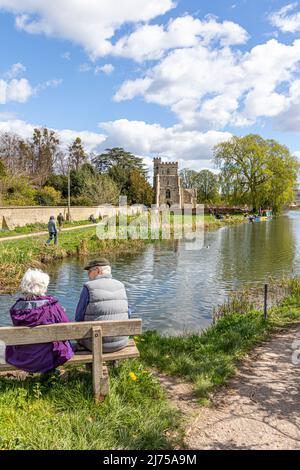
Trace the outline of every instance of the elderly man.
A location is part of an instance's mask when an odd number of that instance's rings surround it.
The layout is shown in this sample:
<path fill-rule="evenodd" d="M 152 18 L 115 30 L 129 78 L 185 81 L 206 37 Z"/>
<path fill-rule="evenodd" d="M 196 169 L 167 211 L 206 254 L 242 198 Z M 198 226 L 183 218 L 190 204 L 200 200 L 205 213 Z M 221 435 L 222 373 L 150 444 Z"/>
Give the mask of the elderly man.
<path fill-rule="evenodd" d="M 92 261 L 84 268 L 88 273 L 89 281 L 84 284 L 76 310 L 75 321 L 112 320 L 124 320 L 128 319 L 129 313 L 128 300 L 124 284 L 117 280 L 112 278 L 110 262 L 107 259 L 104 258 Z M 111 352 L 119 350 L 125 347 L 128 342 L 128 336 L 120 336 L 116 337 L 103 337 L 103 352 Z M 81 340 L 80 344 L 91 350 L 91 340 Z"/>

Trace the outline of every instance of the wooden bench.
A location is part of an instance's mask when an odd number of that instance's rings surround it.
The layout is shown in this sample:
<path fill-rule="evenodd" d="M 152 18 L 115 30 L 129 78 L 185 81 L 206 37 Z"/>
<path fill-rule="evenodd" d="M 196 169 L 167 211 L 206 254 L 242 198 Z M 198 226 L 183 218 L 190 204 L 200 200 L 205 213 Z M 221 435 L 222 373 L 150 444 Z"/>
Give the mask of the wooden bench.
<path fill-rule="evenodd" d="M 92 345 L 92 352 L 88 351 L 78 351 L 74 355 L 66 364 L 92 364 L 93 393 L 96 401 L 102 401 L 109 392 L 109 380 L 106 362 L 130 358 L 135 358 L 139 356 L 139 352 L 133 339 L 130 339 L 128 345 L 120 351 L 109 353 L 103 353 L 102 348 L 102 336 L 129 336 L 141 334 L 141 319 L 129 319 L 124 321 L 101 321 L 87 322 L 65 323 L 37 326 L 32 328 L 26 327 L 0 327 L 0 341 L 4 342 L 6 346 L 36 344 L 58 341 L 72 340 L 91 339 Z M 0 372 L 6 372 L 17 370 L 17 368 L 7 363 L 0 363 Z"/>

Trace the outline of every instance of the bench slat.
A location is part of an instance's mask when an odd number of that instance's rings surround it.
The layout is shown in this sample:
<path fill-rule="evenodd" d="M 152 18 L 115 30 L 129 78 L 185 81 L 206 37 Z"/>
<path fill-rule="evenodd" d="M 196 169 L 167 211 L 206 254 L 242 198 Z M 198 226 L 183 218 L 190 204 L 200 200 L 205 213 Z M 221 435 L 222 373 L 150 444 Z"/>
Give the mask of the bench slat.
<path fill-rule="evenodd" d="M 12 345 L 17 345 L 36 344 L 57 341 L 81 339 L 86 338 L 90 338 L 92 333 L 92 327 L 101 326 L 103 336 L 129 336 L 142 334 L 142 323 L 141 319 L 128 319 L 130 320 L 118 321 L 105 321 L 83 322 L 63 323 L 48 325 L 37 326 L 32 328 L 26 327 L 0 327 L 0 341 L 3 341 L 7 346 Z"/>
<path fill-rule="evenodd" d="M 102 357 L 104 362 L 108 361 L 139 357 L 140 354 L 137 348 L 133 339 L 130 339 L 127 346 L 124 348 L 122 350 L 110 353 L 104 353 Z M 74 364 L 76 365 L 92 363 L 93 359 L 92 353 L 87 351 L 80 351 L 76 352 L 72 359 L 63 365 Z M 6 372 L 16 370 L 20 370 L 15 367 L 11 365 L 6 363 L 7 364 L 0 364 L 0 372 Z"/>

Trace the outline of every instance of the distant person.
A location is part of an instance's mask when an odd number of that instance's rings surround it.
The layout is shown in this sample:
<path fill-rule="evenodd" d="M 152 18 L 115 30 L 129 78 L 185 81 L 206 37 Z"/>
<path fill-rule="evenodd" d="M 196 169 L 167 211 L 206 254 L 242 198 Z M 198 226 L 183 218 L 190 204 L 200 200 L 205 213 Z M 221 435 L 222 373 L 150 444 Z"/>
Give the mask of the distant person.
<path fill-rule="evenodd" d="M 57 215 L 57 219 L 59 230 L 60 231 L 61 231 L 63 226 L 63 222 L 65 221 L 64 217 L 62 213 L 59 213 L 58 217 Z"/>
<path fill-rule="evenodd" d="M 124 284 L 117 280 L 112 278 L 110 262 L 103 257 L 102 259 L 92 261 L 84 268 L 88 273 L 89 280 L 84 284 L 76 310 L 75 321 L 81 321 L 110 320 L 127 320 L 130 315 L 127 296 Z M 124 348 L 128 342 L 128 336 L 119 336 L 115 337 L 103 337 L 103 352 L 113 352 Z M 91 340 L 81 340 L 79 344 L 84 345 L 87 349 L 91 350 Z"/>
<path fill-rule="evenodd" d="M 49 282 L 49 275 L 37 269 L 28 269 L 25 274 L 21 282 L 20 288 L 22 295 L 12 307 L 10 310 L 11 319 L 14 326 L 34 327 L 40 325 L 47 325 L 57 323 L 65 323 L 69 321 L 64 309 L 56 298 L 46 294 Z M 43 373 L 54 371 L 56 367 L 63 364 L 70 359 L 74 353 L 69 341 L 56 341 L 52 342 L 31 345 L 6 346 L 6 362 L 18 368 L 28 372 L 39 372 Z"/>
<path fill-rule="evenodd" d="M 93 223 L 97 223 L 97 221 L 94 215 L 92 213 L 89 218 L 89 221 Z"/>
<path fill-rule="evenodd" d="M 46 244 L 50 244 L 53 239 L 54 239 L 54 244 L 57 245 L 58 241 L 58 235 L 57 228 L 54 215 L 53 217 L 52 215 L 49 220 L 48 225 L 49 238 L 46 243 Z"/>

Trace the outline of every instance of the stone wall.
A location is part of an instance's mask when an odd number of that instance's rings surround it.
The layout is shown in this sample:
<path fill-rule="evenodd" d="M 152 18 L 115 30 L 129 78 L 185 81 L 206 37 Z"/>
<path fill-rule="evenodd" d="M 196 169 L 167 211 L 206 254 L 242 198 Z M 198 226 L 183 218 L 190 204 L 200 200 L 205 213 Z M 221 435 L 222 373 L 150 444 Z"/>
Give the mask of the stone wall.
<path fill-rule="evenodd" d="M 66 220 L 68 208 L 64 206 L 60 207 L 31 206 L 17 207 L 13 206 L 9 207 L 0 207 L 0 229 L 12 229 L 17 226 L 25 226 L 26 224 L 41 223 L 47 223 L 51 215 L 56 217 L 61 212 Z M 92 213 L 96 218 L 106 216 L 112 216 L 119 212 L 121 212 L 125 209 L 108 205 L 101 205 L 103 206 L 83 207 L 71 207 L 71 219 L 75 221 L 87 220 Z M 143 209 L 143 205 L 137 205 L 128 207 L 128 213 L 131 215 L 141 212 Z"/>

